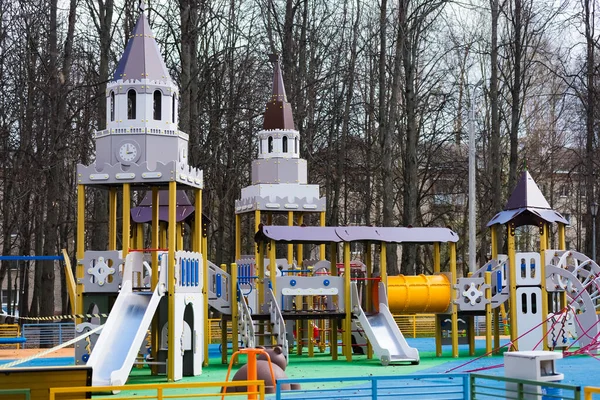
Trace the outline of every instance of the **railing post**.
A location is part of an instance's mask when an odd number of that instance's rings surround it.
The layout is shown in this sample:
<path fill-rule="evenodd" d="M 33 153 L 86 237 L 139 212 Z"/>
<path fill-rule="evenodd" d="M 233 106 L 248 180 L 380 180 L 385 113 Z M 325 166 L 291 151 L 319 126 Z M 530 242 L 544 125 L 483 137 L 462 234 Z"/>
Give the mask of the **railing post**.
<path fill-rule="evenodd" d="M 371 383 L 371 398 L 374 400 L 378 399 L 377 398 L 377 379 L 374 377 L 370 377 Z"/>

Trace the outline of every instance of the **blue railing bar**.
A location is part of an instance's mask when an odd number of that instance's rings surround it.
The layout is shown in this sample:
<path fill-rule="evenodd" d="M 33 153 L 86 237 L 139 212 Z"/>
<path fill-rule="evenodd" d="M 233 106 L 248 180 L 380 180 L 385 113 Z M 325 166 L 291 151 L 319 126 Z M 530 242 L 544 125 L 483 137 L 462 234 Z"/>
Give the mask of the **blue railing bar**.
<path fill-rule="evenodd" d="M 50 260 L 54 260 L 63 261 L 64 259 L 63 255 L 57 256 L 12 256 L 8 255 L 10 256 L 0 256 L 0 261 L 27 261 Z"/>
<path fill-rule="evenodd" d="M 312 272 L 312 270 L 291 270 L 287 269 L 289 270 L 281 270 L 281 272 L 292 273 L 305 273 Z"/>
<path fill-rule="evenodd" d="M 449 378 L 455 378 L 463 380 L 467 379 L 468 375 L 466 374 L 457 373 L 455 374 L 417 374 L 397 375 L 389 376 L 355 377 L 335 377 L 313 378 L 298 378 L 294 379 L 290 378 L 281 379 L 277 379 L 277 383 L 286 383 L 309 382 L 342 382 L 365 381 L 370 381 L 374 379 L 382 381 L 389 380 L 415 380 L 436 379 L 444 381 Z"/>
<path fill-rule="evenodd" d="M 258 276 L 238 276 L 238 280 L 243 279 L 256 279 L 260 277 Z M 242 283 L 244 283 L 243 281 Z"/>

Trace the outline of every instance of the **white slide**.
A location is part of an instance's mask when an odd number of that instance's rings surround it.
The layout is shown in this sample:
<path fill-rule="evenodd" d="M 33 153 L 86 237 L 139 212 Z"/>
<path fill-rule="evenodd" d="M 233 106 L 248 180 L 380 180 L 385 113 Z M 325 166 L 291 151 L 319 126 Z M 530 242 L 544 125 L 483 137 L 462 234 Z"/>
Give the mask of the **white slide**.
<path fill-rule="evenodd" d="M 131 267 L 133 263 L 141 263 L 140 258 L 141 253 L 130 253 L 127 257 L 122 288 L 111 311 L 102 331 L 94 347 L 87 364 L 92 367 L 92 386 L 119 386 L 125 384 L 132 368 L 134 362 L 146 335 L 154 314 L 165 291 L 164 279 L 160 279 L 154 292 L 132 292 L 132 279 L 125 279 L 126 276 L 131 276 Z M 163 265 L 161 269 L 161 278 L 167 268 Z"/>
<path fill-rule="evenodd" d="M 361 307 L 356 282 L 351 282 L 351 297 L 353 314 L 357 316 L 360 324 L 373 348 L 375 354 L 380 360 L 383 366 L 395 362 L 409 362 L 412 364 L 418 364 L 420 360 L 418 349 L 409 346 L 406 340 L 398 327 L 389 310 L 385 290 L 381 283 L 379 289 L 379 313 L 367 316 Z"/>

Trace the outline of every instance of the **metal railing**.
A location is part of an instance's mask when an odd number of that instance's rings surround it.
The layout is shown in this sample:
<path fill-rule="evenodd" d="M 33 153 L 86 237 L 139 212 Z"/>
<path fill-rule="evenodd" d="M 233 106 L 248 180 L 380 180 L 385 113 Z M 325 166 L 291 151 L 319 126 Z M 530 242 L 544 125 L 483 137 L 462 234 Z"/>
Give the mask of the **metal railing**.
<path fill-rule="evenodd" d="M 469 388 L 469 379 L 467 374 L 411 374 L 407 375 L 385 376 L 315 378 L 277 379 L 276 399 L 344 399 L 369 398 L 374 400 L 383 398 L 396 399 L 400 398 L 411 399 L 421 399 L 462 400 L 468 398 Z M 282 391 L 282 384 L 300 384 L 302 389 L 287 391 Z"/>
<path fill-rule="evenodd" d="M 600 387 L 585 387 L 584 390 L 584 400 L 592 400 L 593 398 L 593 394 L 600 394 Z"/>
<path fill-rule="evenodd" d="M 183 383 L 141 384 L 134 385 L 90 387 L 89 386 L 60 388 L 49 388 L 49 400 L 56 400 L 59 394 L 75 394 L 80 396 L 86 393 L 94 393 L 94 399 L 114 399 L 114 396 L 98 397 L 96 393 L 120 391 L 119 400 L 127 399 L 131 400 L 146 399 L 156 399 L 205 398 L 221 399 L 236 396 L 248 396 L 248 398 L 253 398 L 263 400 L 265 399 L 265 385 L 263 380 L 256 380 L 254 381 L 207 382 Z M 221 393 L 222 387 L 241 387 L 239 386 L 249 387 L 254 386 L 258 389 L 252 392 L 248 391 L 238 392 L 231 392 Z"/>
<path fill-rule="evenodd" d="M 580 400 L 582 391 L 581 387 L 553 382 L 543 382 L 504 377 L 475 374 L 469 374 L 470 388 L 470 399 L 473 400 L 512 399 L 537 398 L 552 399 L 571 400 Z"/>
<path fill-rule="evenodd" d="M 23 324 L 22 329 L 23 335 L 27 340 L 22 347 L 26 348 L 38 348 L 53 347 L 68 341 L 75 337 L 75 327 L 74 323 L 41 323 L 39 324 Z"/>

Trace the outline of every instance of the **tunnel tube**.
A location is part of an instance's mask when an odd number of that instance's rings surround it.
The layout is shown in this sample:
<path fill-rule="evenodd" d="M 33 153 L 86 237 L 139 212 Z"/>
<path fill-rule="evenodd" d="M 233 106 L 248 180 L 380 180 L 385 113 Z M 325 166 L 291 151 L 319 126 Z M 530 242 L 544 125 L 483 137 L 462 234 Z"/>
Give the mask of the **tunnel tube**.
<path fill-rule="evenodd" d="M 388 284 L 387 288 L 389 308 L 392 313 L 442 313 L 448 310 L 451 300 L 451 285 L 447 276 L 442 274 L 434 275 L 422 275 L 410 276 L 403 275 L 395 276 L 388 276 Z M 379 306 L 377 286 L 374 285 L 373 296 L 374 306 L 377 311 Z"/>

